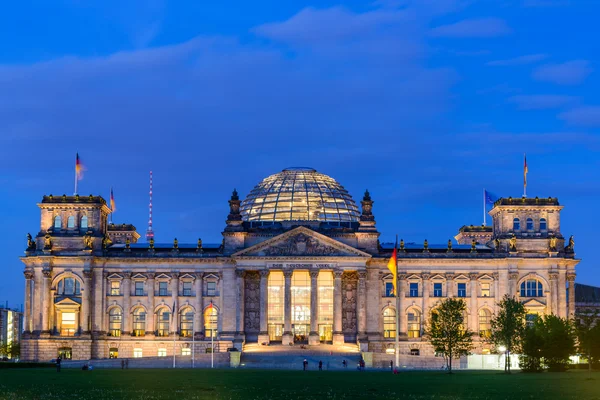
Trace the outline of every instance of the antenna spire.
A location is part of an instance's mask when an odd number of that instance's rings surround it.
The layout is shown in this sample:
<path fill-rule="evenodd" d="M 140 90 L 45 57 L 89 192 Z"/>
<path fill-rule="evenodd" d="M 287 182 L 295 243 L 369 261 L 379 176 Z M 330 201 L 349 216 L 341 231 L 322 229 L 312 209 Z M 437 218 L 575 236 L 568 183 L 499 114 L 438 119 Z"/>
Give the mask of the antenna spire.
<path fill-rule="evenodd" d="M 149 213 L 148 228 L 146 232 L 146 240 L 148 243 L 152 239 L 154 239 L 154 234 L 152 226 L 152 212 L 153 204 L 152 200 L 153 192 L 153 178 L 152 171 L 150 171 L 150 176 L 149 197 Z"/>

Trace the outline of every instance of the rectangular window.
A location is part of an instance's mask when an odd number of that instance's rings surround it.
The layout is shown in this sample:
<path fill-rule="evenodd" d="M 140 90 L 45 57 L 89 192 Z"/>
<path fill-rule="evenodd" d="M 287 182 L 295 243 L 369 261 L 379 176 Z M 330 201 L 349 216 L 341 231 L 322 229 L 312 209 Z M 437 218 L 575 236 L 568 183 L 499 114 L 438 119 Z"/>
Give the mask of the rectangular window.
<path fill-rule="evenodd" d="M 158 357 L 165 357 L 167 356 L 167 352 L 166 348 L 159 348 L 158 351 Z"/>
<path fill-rule="evenodd" d="M 433 293 L 434 297 L 442 297 L 442 283 L 434 283 L 434 289 Z"/>
<path fill-rule="evenodd" d="M 168 296 L 168 283 L 166 282 L 159 282 L 159 296 Z"/>
<path fill-rule="evenodd" d="M 417 283 L 410 283 L 409 290 L 409 296 L 412 297 L 418 297 L 419 295 L 419 284 Z"/>
<path fill-rule="evenodd" d="M 73 312 L 62 312 L 61 321 L 61 336 L 74 336 L 76 329 L 76 314 Z"/>
<path fill-rule="evenodd" d="M 484 297 L 490 297 L 490 283 L 481 283 L 481 296 Z"/>
<path fill-rule="evenodd" d="M 184 356 L 190 356 L 191 354 L 191 349 L 189 348 L 182 348 L 181 351 L 181 355 Z"/>
<path fill-rule="evenodd" d="M 187 282 L 183 282 L 183 296 L 192 296 L 192 282 L 186 281 Z"/>
<path fill-rule="evenodd" d="M 458 283 L 457 286 L 458 289 L 457 294 L 458 297 L 466 297 L 466 283 Z"/>
<path fill-rule="evenodd" d="M 393 282 L 386 282 L 385 285 L 385 297 L 393 297 Z"/>
<path fill-rule="evenodd" d="M 110 284 L 110 295 L 115 296 L 119 296 L 120 294 L 120 281 L 111 281 Z"/>
<path fill-rule="evenodd" d="M 133 357 L 136 358 L 142 358 L 143 354 L 142 349 L 140 348 L 134 348 L 133 353 Z"/>
<path fill-rule="evenodd" d="M 207 284 L 207 296 L 216 296 L 216 282 L 214 281 L 208 281 Z"/>
<path fill-rule="evenodd" d="M 144 282 L 142 281 L 136 281 L 135 284 L 135 296 L 143 296 L 144 294 Z"/>

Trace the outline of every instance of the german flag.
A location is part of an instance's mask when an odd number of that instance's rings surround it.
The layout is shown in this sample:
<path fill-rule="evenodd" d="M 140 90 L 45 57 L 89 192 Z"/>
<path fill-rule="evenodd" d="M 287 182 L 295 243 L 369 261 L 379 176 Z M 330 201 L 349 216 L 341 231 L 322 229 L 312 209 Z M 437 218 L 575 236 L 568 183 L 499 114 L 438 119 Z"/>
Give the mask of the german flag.
<path fill-rule="evenodd" d="M 111 212 L 115 213 L 114 212 L 116 211 L 116 207 L 114 197 L 113 190 L 111 186 L 110 195 L 110 202 Z"/>
<path fill-rule="evenodd" d="M 76 177 L 77 180 L 81 180 L 83 177 L 83 172 L 84 168 L 82 164 L 79 156 L 77 152 L 76 154 L 76 163 L 75 167 Z"/>
<path fill-rule="evenodd" d="M 397 297 L 397 250 L 398 244 L 397 235 L 396 238 L 394 249 L 391 257 L 389 261 L 387 266 L 390 271 L 393 275 L 393 295 Z"/>

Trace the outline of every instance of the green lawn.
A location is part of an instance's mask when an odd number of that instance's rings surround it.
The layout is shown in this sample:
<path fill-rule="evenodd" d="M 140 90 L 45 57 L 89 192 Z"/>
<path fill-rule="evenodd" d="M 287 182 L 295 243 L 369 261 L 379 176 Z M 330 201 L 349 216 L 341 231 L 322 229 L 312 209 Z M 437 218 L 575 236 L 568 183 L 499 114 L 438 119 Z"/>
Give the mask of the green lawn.
<path fill-rule="evenodd" d="M 496 372 L 458 372 L 451 376 L 440 372 L 406 372 L 396 375 L 386 372 L 367 372 L 349 371 L 345 372 L 237 370 L 102 370 L 87 371 L 63 369 L 60 374 L 51 369 L 0 369 L 0 399 L 229 399 L 316 399 L 320 400 L 335 399 L 568 399 L 586 400 L 600 399 L 600 372 L 571 371 L 564 373 L 525 374 L 515 373 L 509 376 Z"/>

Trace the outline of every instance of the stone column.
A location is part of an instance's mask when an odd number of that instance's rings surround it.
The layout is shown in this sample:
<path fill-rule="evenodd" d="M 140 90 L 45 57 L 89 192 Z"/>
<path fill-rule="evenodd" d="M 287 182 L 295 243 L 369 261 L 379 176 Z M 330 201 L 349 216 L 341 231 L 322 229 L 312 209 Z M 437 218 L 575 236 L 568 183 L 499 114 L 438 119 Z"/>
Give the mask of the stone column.
<path fill-rule="evenodd" d="M 89 270 L 85 270 L 83 273 L 83 288 L 82 299 L 80 323 L 79 327 L 82 334 L 90 334 L 90 304 L 91 294 L 90 292 L 92 287 L 91 282 L 93 275 L 93 271 Z"/>
<path fill-rule="evenodd" d="M 509 272 L 508 277 L 509 278 L 508 283 L 509 287 L 508 290 L 508 294 L 511 296 L 517 296 L 517 287 L 516 287 L 519 277 L 519 273 L 517 272 Z"/>
<path fill-rule="evenodd" d="M 268 278 L 270 271 L 268 270 L 260 270 L 260 329 L 258 339 L 259 344 L 265 343 L 268 344 L 269 342 L 268 327 Z"/>
<path fill-rule="evenodd" d="M 365 345 L 369 345 L 366 343 L 367 335 L 367 320 L 366 313 L 367 315 L 366 298 L 366 289 L 367 271 L 359 271 L 358 273 L 357 302 L 357 308 L 358 340 L 359 342 L 363 341 Z M 364 351 L 369 351 L 366 347 Z"/>
<path fill-rule="evenodd" d="M 399 330 L 400 334 L 399 338 L 407 337 L 407 331 L 406 308 L 406 297 L 405 293 L 406 289 L 406 282 L 407 274 L 398 274 L 398 282 L 397 287 L 399 300 L 398 301 L 398 308 L 400 309 L 395 311 L 399 313 Z"/>
<path fill-rule="evenodd" d="M 471 332 L 479 332 L 478 325 L 478 284 L 477 280 L 478 276 L 476 272 L 469 274 L 470 280 L 470 309 L 471 313 L 470 318 Z"/>
<path fill-rule="evenodd" d="M 452 273 L 447 273 L 445 274 L 446 282 L 446 298 L 450 298 L 454 297 L 454 283 L 453 278 L 454 280 L 454 274 Z"/>
<path fill-rule="evenodd" d="M 309 271 L 311 282 L 311 294 L 310 317 L 310 326 L 309 341 L 309 345 L 320 345 L 320 339 L 318 329 L 318 278 L 319 270 L 311 270 Z"/>
<path fill-rule="evenodd" d="M 155 273 L 150 271 L 147 275 L 146 288 L 147 292 L 148 304 L 148 311 L 146 316 L 147 320 L 147 324 L 146 335 L 150 334 L 154 335 L 155 330 L 156 326 L 154 309 L 155 307 L 154 303 L 155 289 Z"/>
<path fill-rule="evenodd" d="M 287 345 L 293 343 L 293 339 L 291 323 L 291 307 L 291 282 L 293 271 L 291 270 L 283 270 L 284 278 L 284 330 L 282 338 L 282 344 Z"/>
<path fill-rule="evenodd" d="M 52 272 L 51 269 L 45 269 L 42 271 L 43 275 L 43 286 L 42 293 L 43 297 L 42 304 L 42 333 L 50 333 L 50 328 L 49 319 L 51 303 L 50 293 L 51 281 Z"/>
<path fill-rule="evenodd" d="M 179 307 L 178 301 L 179 293 L 179 273 L 174 271 L 171 275 L 171 294 L 172 298 L 171 300 L 174 307 L 173 311 L 171 331 L 173 335 L 177 335 L 179 324 L 179 311 L 178 313 Z"/>
<path fill-rule="evenodd" d="M 567 279 L 569 284 L 568 299 L 568 318 L 571 319 L 575 317 L 575 313 L 576 309 L 575 304 L 575 280 L 576 276 L 575 272 L 567 272 Z"/>
<path fill-rule="evenodd" d="M 566 318 L 568 314 L 567 307 L 567 303 L 566 280 L 566 271 L 562 270 L 564 271 L 559 271 L 558 280 L 558 292 L 557 296 L 558 300 L 558 315 L 562 318 Z"/>
<path fill-rule="evenodd" d="M 103 268 L 93 268 L 94 302 L 94 306 L 92 310 L 93 323 L 92 332 L 101 332 L 105 330 L 103 322 L 105 310 L 103 306 L 103 301 L 106 295 L 105 291 L 103 289 L 106 278 L 102 269 Z"/>
<path fill-rule="evenodd" d="M 339 270 L 333 270 L 334 278 L 334 315 L 333 338 L 333 344 L 344 344 L 344 337 L 342 329 L 342 279 L 343 271 Z"/>
<path fill-rule="evenodd" d="M 24 322 L 24 331 L 29 333 L 33 330 L 32 323 L 31 297 L 32 291 L 31 291 L 34 272 L 29 270 L 24 272 L 25 278 L 25 287 Z"/>
<path fill-rule="evenodd" d="M 494 299 L 493 312 L 496 313 L 498 308 L 497 304 L 501 301 L 501 299 L 499 291 L 499 273 L 497 272 L 493 272 L 492 276 L 494 280 Z"/>
<path fill-rule="evenodd" d="M 553 271 L 548 273 L 549 279 L 549 287 L 550 295 L 548 299 L 547 309 L 551 314 L 558 315 L 558 273 Z"/>
<path fill-rule="evenodd" d="M 204 273 L 200 272 L 195 274 L 195 307 L 196 311 L 194 315 L 194 334 L 195 336 L 197 331 L 199 336 L 204 331 L 203 312 L 204 314 L 203 299 L 203 281 Z"/>
<path fill-rule="evenodd" d="M 130 312 L 130 308 L 131 306 L 130 302 L 131 288 L 131 279 L 132 273 L 127 271 L 123 273 L 122 288 L 123 304 L 122 325 L 123 329 L 122 331 L 122 335 L 130 335 L 132 327 L 132 316 Z"/>
<path fill-rule="evenodd" d="M 244 279 L 245 275 L 245 271 L 240 269 L 236 269 L 236 281 L 237 291 L 236 304 L 237 302 L 236 311 L 236 338 L 239 340 L 243 340 L 244 332 L 244 298 L 245 283 Z"/>
<path fill-rule="evenodd" d="M 422 328 L 426 327 L 429 315 L 429 298 L 430 274 L 426 273 L 421 273 L 422 281 L 422 287 L 423 285 L 422 292 Z"/>
<path fill-rule="evenodd" d="M 43 297 L 43 276 L 42 269 L 34 269 L 34 280 L 32 302 L 33 302 L 32 311 L 33 330 L 38 334 L 42 331 Z"/>
<path fill-rule="evenodd" d="M 503 297 L 507 294 L 510 294 L 508 287 L 509 281 L 509 275 L 507 270 L 503 269 L 503 270 L 498 271 L 499 280 L 498 284 L 499 288 L 499 300 L 501 301 Z"/>

